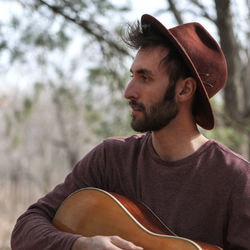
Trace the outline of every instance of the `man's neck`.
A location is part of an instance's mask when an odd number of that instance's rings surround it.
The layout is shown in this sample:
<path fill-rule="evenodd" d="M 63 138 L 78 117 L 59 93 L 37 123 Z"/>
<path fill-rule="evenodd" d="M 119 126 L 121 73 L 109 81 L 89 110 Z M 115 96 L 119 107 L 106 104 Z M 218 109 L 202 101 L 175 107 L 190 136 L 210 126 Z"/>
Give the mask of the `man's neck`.
<path fill-rule="evenodd" d="M 161 159 L 169 161 L 176 161 L 184 158 L 190 155 L 199 149 L 202 145 L 209 140 L 201 134 L 196 126 L 192 126 L 187 128 L 175 126 L 174 124 L 168 126 L 159 131 L 152 132 L 152 140 L 153 146 L 155 150 Z"/>

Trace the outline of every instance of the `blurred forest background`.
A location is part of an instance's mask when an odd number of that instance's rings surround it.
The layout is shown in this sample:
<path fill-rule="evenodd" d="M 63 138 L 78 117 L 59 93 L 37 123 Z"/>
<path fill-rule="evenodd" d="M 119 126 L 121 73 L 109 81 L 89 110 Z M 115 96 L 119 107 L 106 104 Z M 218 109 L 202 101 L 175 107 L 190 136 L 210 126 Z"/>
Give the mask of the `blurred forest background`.
<path fill-rule="evenodd" d="M 161 0 L 156 1 L 146 0 L 72 0 L 0 0 L 0 115 L 1 119 L 0 130 L 0 154 L 1 158 L 0 179 L 0 250 L 9 249 L 10 233 L 17 218 L 27 207 L 61 181 L 83 155 L 104 138 L 116 135 L 127 135 L 133 133 L 129 125 L 130 121 L 128 105 L 123 96 L 124 89 L 129 79 L 129 69 L 134 53 L 124 46 L 120 38 L 121 29 L 127 21 L 132 22 L 140 18 L 143 13 L 148 13 L 157 17 L 169 28 L 184 22 L 199 21 L 214 35 L 224 51 L 228 62 L 228 82 L 222 93 L 212 99 L 216 115 L 216 128 L 212 131 L 204 131 L 208 137 L 219 140 L 248 159 L 250 158 L 250 31 L 250 0 Z"/>

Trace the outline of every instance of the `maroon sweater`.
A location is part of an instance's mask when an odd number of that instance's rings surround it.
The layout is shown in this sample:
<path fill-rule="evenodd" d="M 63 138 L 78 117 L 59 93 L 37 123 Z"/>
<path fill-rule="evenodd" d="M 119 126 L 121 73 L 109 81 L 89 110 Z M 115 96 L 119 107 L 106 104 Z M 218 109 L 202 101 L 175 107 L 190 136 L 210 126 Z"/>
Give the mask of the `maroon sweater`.
<path fill-rule="evenodd" d="M 114 138 L 106 140 L 95 148 L 80 161 L 66 178 L 64 183 L 60 184 L 51 192 L 30 207 L 18 220 L 12 234 L 11 245 L 13 250 L 70 250 L 73 243 L 80 236 L 58 231 L 51 223 L 57 209 L 64 199 L 70 194 L 78 189 L 86 187 L 95 187 L 122 194 L 130 198 L 139 200 L 149 206 L 170 229 L 180 236 L 217 245 L 226 249 L 233 249 L 237 250 L 250 249 L 250 163 L 224 146 L 213 140 L 209 141 L 193 154 L 181 160 L 170 162 L 161 160 L 154 150 L 152 144 L 151 132 L 145 135 L 122 138 Z"/>

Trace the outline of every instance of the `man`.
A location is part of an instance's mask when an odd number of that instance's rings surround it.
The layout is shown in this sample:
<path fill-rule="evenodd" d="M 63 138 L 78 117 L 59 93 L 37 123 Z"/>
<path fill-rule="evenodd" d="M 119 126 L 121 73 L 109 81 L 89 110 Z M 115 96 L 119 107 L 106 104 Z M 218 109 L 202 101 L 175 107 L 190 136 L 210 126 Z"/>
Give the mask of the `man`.
<path fill-rule="evenodd" d="M 220 246 L 225 249 L 250 249 L 250 170 L 248 162 L 218 142 L 206 138 L 198 131 L 197 124 L 206 129 L 212 129 L 214 125 L 213 113 L 209 99 L 223 87 L 226 81 L 227 70 L 224 55 L 215 41 L 205 29 L 198 23 L 185 24 L 168 30 L 151 15 L 143 15 L 140 23 L 130 27 L 126 40 L 127 44 L 139 50 L 131 67 L 131 80 L 125 92 L 125 96 L 129 101 L 132 111 L 132 126 L 136 131 L 148 133 L 124 138 L 115 138 L 106 140 L 95 148 L 80 161 L 66 178 L 64 183 L 60 184 L 51 192 L 30 207 L 18 220 L 12 234 L 12 250 L 83 249 L 140 249 L 142 248 L 116 236 L 104 237 L 105 236 L 86 237 L 58 231 L 51 223 L 56 211 L 65 198 L 74 191 L 86 187 L 94 187 L 121 194 L 145 203 L 173 231 L 179 236 Z"/>

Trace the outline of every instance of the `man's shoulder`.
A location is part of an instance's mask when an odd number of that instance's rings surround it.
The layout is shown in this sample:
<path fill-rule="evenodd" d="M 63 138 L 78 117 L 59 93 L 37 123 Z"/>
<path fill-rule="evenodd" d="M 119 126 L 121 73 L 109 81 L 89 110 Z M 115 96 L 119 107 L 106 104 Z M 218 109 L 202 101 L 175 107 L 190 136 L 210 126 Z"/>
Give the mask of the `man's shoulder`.
<path fill-rule="evenodd" d="M 237 153 L 225 145 L 220 142 L 214 140 L 213 139 L 211 144 L 212 148 L 211 153 L 212 151 L 211 157 L 217 159 L 219 163 L 220 161 L 223 163 L 228 166 L 230 165 L 231 166 L 235 169 L 240 169 L 244 171 L 248 171 L 249 173 L 250 167 L 250 162 L 246 160 L 243 156 Z"/>
<path fill-rule="evenodd" d="M 151 135 L 147 133 L 148 134 L 138 134 L 125 137 L 112 137 L 108 138 L 103 141 L 103 146 L 106 157 L 110 157 L 113 159 L 123 159 L 131 158 L 131 159 L 138 156 L 139 152 L 144 152 L 144 149 L 148 147 L 148 139 L 149 139 Z"/>
<path fill-rule="evenodd" d="M 232 159 L 243 161 L 247 163 L 249 163 L 243 156 L 238 153 L 237 153 L 224 144 L 218 141 L 214 140 L 212 140 L 212 144 L 215 149 L 222 154 L 224 154 L 225 157 L 228 157 Z"/>
<path fill-rule="evenodd" d="M 136 134 L 128 136 L 116 137 L 110 137 L 104 140 L 104 144 L 108 146 L 120 146 L 131 145 L 141 143 L 145 141 L 151 135 L 148 133 L 146 134 Z"/>

